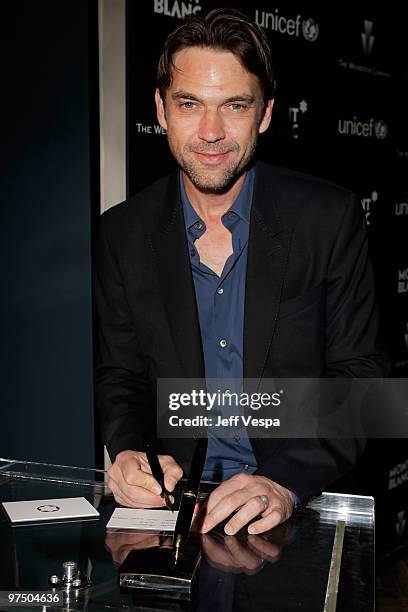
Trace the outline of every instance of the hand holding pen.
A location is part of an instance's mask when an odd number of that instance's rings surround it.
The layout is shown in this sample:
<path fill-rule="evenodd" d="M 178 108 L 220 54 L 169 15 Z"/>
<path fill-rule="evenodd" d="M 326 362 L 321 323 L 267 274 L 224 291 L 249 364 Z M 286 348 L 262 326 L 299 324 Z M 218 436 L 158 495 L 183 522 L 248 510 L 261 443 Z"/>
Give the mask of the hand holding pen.
<path fill-rule="evenodd" d="M 114 495 L 116 501 L 120 504 L 127 507 L 144 508 L 162 507 L 166 505 L 166 500 L 162 496 L 163 488 L 152 472 L 146 452 L 127 450 L 117 454 L 115 461 L 108 471 L 109 480 L 108 485 Z M 170 455 L 158 455 L 158 459 L 164 479 L 163 483 L 167 493 L 171 493 L 183 474 L 182 469 Z"/>
<path fill-rule="evenodd" d="M 170 494 L 165 485 L 165 479 L 163 470 L 160 463 L 159 458 L 153 445 L 151 442 L 145 442 L 145 448 L 146 456 L 150 466 L 151 472 L 155 479 L 161 486 L 161 497 L 164 498 L 167 508 L 173 512 L 173 505 L 170 499 Z"/>

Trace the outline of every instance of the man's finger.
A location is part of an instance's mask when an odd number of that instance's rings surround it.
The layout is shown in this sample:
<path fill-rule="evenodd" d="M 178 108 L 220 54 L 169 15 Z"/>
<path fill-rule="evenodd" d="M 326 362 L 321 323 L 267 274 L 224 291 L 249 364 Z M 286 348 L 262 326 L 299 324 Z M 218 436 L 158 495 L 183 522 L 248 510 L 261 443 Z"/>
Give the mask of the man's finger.
<path fill-rule="evenodd" d="M 207 508 L 207 513 L 211 512 L 214 507 L 224 498 L 239 490 L 243 487 L 243 483 L 235 477 L 233 477 L 223 482 L 214 489 L 208 497 L 206 506 Z"/>
<path fill-rule="evenodd" d="M 210 512 L 207 511 L 201 530 L 204 534 L 209 531 L 219 523 L 230 516 L 235 510 L 245 504 L 248 498 L 248 492 L 242 489 L 243 490 L 234 491 L 232 494 L 224 496 Z"/>
<path fill-rule="evenodd" d="M 132 485 L 127 485 L 123 480 L 120 486 L 114 482 L 109 486 L 117 502 L 128 507 L 142 507 L 147 508 L 160 507 L 165 505 L 165 500 L 160 496 L 154 494 L 143 488 Z"/>
<path fill-rule="evenodd" d="M 258 534 L 263 533 L 271 529 L 280 523 L 285 519 L 284 514 L 282 509 L 275 508 L 265 517 L 259 520 L 252 523 L 248 527 L 248 533 L 253 534 Z"/>
<path fill-rule="evenodd" d="M 176 462 L 172 457 L 168 456 L 159 456 L 160 463 L 163 470 L 165 487 L 169 491 L 173 491 L 178 481 L 182 478 L 183 474 L 183 470 Z"/>
<path fill-rule="evenodd" d="M 120 491 L 125 494 L 127 498 L 131 500 L 133 505 L 137 507 L 160 507 L 165 505 L 165 499 L 159 495 L 156 495 L 146 490 L 145 488 L 133 486 L 129 487 L 126 486 Z"/>
<path fill-rule="evenodd" d="M 243 506 L 228 522 L 225 526 L 224 531 L 229 535 L 233 535 L 252 520 L 256 516 L 263 513 L 266 509 L 261 496 L 257 495 L 248 499 Z M 259 533 L 256 529 L 255 531 L 249 533 Z"/>
<path fill-rule="evenodd" d="M 224 539 L 224 543 L 231 555 L 236 560 L 240 567 L 252 571 L 257 570 L 262 563 L 262 558 L 253 551 L 239 541 L 237 537 L 233 536 L 226 536 Z"/>
<path fill-rule="evenodd" d="M 136 507 L 136 505 L 134 501 L 128 498 L 122 494 L 120 490 L 116 488 L 111 488 L 112 492 L 114 496 L 116 502 L 121 505 L 127 507 Z"/>
<path fill-rule="evenodd" d="M 126 464 L 122 469 L 123 478 L 127 485 L 136 486 L 140 487 L 149 491 L 157 495 L 161 493 L 161 487 L 160 485 L 151 474 L 144 471 L 140 469 L 134 469 L 132 465 Z"/>
<path fill-rule="evenodd" d="M 230 569 L 234 568 L 239 572 L 240 562 L 233 558 L 227 548 L 222 544 L 216 542 L 214 538 L 209 535 L 204 534 L 202 537 L 202 545 L 204 553 L 211 565 L 220 569 Z"/>
<path fill-rule="evenodd" d="M 253 535 L 249 534 L 247 540 L 248 544 L 261 558 L 266 559 L 271 562 L 275 562 L 279 556 L 281 552 L 281 547 L 278 545 L 269 541 L 258 535 Z"/>
<path fill-rule="evenodd" d="M 126 451 L 118 455 L 114 463 L 108 471 L 108 473 L 117 483 L 120 488 L 123 489 L 123 481 L 127 484 L 142 487 L 156 494 L 160 494 L 161 490 L 160 484 L 155 480 L 151 473 L 150 467 L 144 454 L 130 451 Z"/>
<path fill-rule="evenodd" d="M 135 507 L 135 501 L 127 497 L 121 490 L 115 481 L 110 480 L 108 482 L 108 486 L 113 494 L 116 501 L 120 504 L 124 506 L 131 507 Z"/>

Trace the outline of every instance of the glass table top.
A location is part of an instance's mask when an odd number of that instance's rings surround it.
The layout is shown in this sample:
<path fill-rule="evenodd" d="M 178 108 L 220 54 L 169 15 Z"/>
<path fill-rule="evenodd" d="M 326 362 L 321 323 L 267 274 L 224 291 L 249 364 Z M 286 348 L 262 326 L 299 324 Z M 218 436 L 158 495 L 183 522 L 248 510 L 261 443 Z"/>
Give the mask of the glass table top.
<path fill-rule="evenodd" d="M 117 505 L 108 488 L 104 471 L 12 461 L 0 459 L 0 501 L 42 500 L 69 497 L 85 497 L 101 514 L 96 520 L 80 520 L 12 526 L 1 506 L 0 517 L 0 591 L 50 591 L 50 576 L 62 576 L 64 562 L 75 562 L 82 575 L 89 577 L 89 586 L 64 593 L 64 605 L 66 610 L 181 610 L 221 612 L 306 610 L 316 612 L 320 610 L 374 610 L 374 501 L 369 497 L 325 493 L 311 500 L 307 507 L 297 512 L 290 520 L 261 536 L 249 536 L 242 532 L 234 536 L 224 536 L 220 529 L 200 537 L 202 556 L 197 578 L 190 599 L 164 598 L 157 593 L 145 593 L 125 591 L 119 587 L 119 568 L 131 551 L 169 545 L 169 538 L 157 533 L 133 531 L 106 530 L 106 525 Z M 341 526 L 343 527 L 343 545 L 338 558 L 339 581 L 336 606 L 332 609 L 329 594 L 331 577 L 336 575 L 334 547 Z M 17 610 L 2 604 L 0 610 Z M 24 610 L 46 608 L 25 606 Z M 208 494 L 209 487 L 200 494 Z"/>

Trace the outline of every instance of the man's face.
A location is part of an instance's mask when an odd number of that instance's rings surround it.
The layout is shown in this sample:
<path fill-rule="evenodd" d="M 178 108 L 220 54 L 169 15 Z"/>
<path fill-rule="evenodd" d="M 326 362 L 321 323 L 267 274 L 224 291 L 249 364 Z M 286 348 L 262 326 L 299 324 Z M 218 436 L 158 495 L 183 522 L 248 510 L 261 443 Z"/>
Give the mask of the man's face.
<path fill-rule="evenodd" d="M 256 147 L 258 134 L 266 130 L 270 123 L 273 100 L 269 101 L 265 107 L 261 88 L 257 77 L 247 71 L 233 53 L 197 47 L 180 50 L 174 57 L 173 79 L 163 101 L 156 90 L 157 117 L 160 125 L 166 129 L 171 152 L 191 182 L 200 190 L 214 192 L 225 192 L 243 172 L 253 155 Z"/>

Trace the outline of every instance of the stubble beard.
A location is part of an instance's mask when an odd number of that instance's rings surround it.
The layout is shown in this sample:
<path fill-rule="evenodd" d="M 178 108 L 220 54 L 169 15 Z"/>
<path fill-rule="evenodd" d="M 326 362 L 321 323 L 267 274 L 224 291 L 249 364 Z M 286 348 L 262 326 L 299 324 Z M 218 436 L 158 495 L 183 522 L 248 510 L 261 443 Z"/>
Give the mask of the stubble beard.
<path fill-rule="evenodd" d="M 215 172 L 206 169 L 200 166 L 199 163 L 191 159 L 191 152 L 210 153 L 222 153 L 226 151 L 220 148 L 212 147 L 203 148 L 191 147 L 191 145 L 186 145 L 182 152 L 173 150 L 170 143 L 170 147 L 175 158 L 181 168 L 187 175 L 194 186 L 200 190 L 212 193 L 225 193 L 243 173 L 248 166 L 254 155 L 257 144 L 257 137 L 251 144 L 246 154 L 242 159 L 232 160 L 230 164 L 223 168 L 221 175 L 215 168 Z M 238 144 L 235 143 L 227 150 L 239 154 L 240 148 Z"/>

